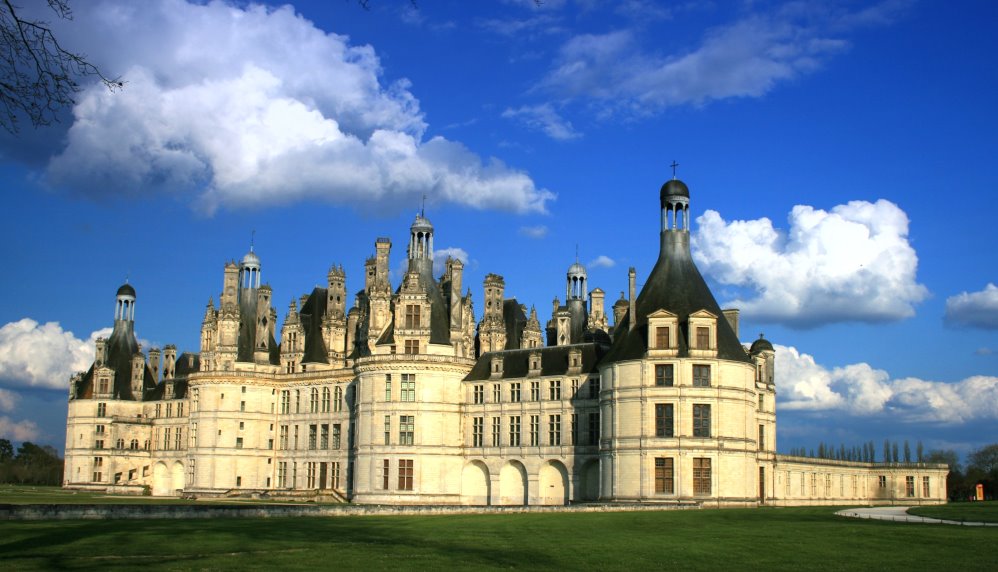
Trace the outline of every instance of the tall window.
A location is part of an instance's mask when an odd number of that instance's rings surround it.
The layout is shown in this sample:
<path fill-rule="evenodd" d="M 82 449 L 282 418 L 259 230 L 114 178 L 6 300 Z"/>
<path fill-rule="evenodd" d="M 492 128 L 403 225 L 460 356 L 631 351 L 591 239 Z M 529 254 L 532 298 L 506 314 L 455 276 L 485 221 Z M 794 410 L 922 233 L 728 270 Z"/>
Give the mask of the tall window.
<path fill-rule="evenodd" d="M 492 385 L 492 403 L 499 403 L 502 401 L 501 396 L 502 392 L 501 391 L 501 384 L 496 383 Z"/>
<path fill-rule="evenodd" d="M 520 382 L 514 382 L 510 384 L 510 402 L 520 402 Z"/>
<path fill-rule="evenodd" d="M 323 450 L 327 450 L 329 447 L 329 424 L 322 424 L 320 434 L 320 448 Z"/>
<path fill-rule="evenodd" d="M 97 417 L 106 417 L 106 411 L 107 403 L 98 403 L 97 408 Z M 193 392 L 196 397 L 198 389 L 194 389 Z"/>
<path fill-rule="evenodd" d="M 922 496 L 927 498 L 931 496 L 930 480 L 930 476 L 923 476 L 922 481 Z"/>
<path fill-rule="evenodd" d="M 474 404 L 480 404 L 484 403 L 484 386 L 480 384 L 474 386 Z"/>
<path fill-rule="evenodd" d="M 281 413 L 286 414 L 290 413 L 290 390 L 282 390 L 281 395 Z"/>
<path fill-rule="evenodd" d="M 309 407 L 309 411 L 312 413 L 317 413 L 319 410 L 319 393 L 317 388 L 311 388 L 310 392 Z"/>
<path fill-rule="evenodd" d="M 171 427 L 164 428 L 163 450 L 168 450 L 170 447 Z"/>
<path fill-rule="evenodd" d="M 413 460 L 409 459 L 400 459 L 399 462 L 398 485 L 398 490 L 410 491 L 413 490 Z"/>
<path fill-rule="evenodd" d="M 288 449 L 289 441 L 288 443 L 289 435 L 289 425 L 280 425 L 280 434 L 279 447 L 282 451 Z"/>
<path fill-rule="evenodd" d="M 300 426 L 295 424 L 294 428 L 293 443 L 293 448 L 294 450 L 298 450 L 299 446 L 299 430 Z"/>
<path fill-rule="evenodd" d="M 390 445 L 391 425 L 391 415 L 384 415 L 384 445 Z"/>
<path fill-rule="evenodd" d="M 341 446 L 342 435 L 341 424 L 333 424 L 333 436 L 332 448 L 335 450 L 340 450 Z"/>
<path fill-rule="evenodd" d="M 915 497 L 915 480 L 914 476 L 906 476 L 906 482 L 905 491 L 906 497 Z"/>
<path fill-rule="evenodd" d="M 693 490 L 695 495 L 711 495 L 711 458 L 693 458 Z"/>
<path fill-rule="evenodd" d="M 549 444 L 553 446 L 561 445 L 561 414 L 556 414 L 554 415 L 549 415 Z"/>
<path fill-rule="evenodd" d="M 419 354 L 419 340 L 404 340 L 404 348 L 405 354 Z"/>
<path fill-rule="evenodd" d="M 709 331 L 709 327 L 696 327 L 696 347 L 699 349 L 708 349 L 710 346 Z"/>
<path fill-rule="evenodd" d="M 763 393 L 759 393 L 758 396 L 758 409 L 761 411 L 765 410 L 764 409 L 764 401 L 765 397 Z"/>
<path fill-rule="evenodd" d="M 317 447 L 317 425 L 313 424 L 309 426 L 308 447 L 309 450 L 315 450 Z"/>
<path fill-rule="evenodd" d="M 539 381 L 532 381 L 530 391 L 531 395 L 530 396 L 531 401 L 539 401 Z"/>
<path fill-rule="evenodd" d="M 655 348 L 662 349 L 666 349 L 670 348 L 670 332 L 669 327 L 656 327 L 655 332 Z"/>
<path fill-rule="evenodd" d="M 655 386 L 673 387 L 674 383 L 674 368 L 673 364 L 655 364 Z"/>
<path fill-rule="evenodd" d="M 707 404 L 693 404 L 693 437 L 710 437 L 711 433 L 710 428 L 711 406 Z"/>
<path fill-rule="evenodd" d="M 392 399 L 392 381 L 391 374 L 386 374 L 385 379 L 385 401 L 389 403 Z"/>
<path fill-rule="evenodd" d="M 295 390 L 294 411 L 296 413 L 301 413 L 301 390 Z M 294 469 L 294 464 L 293 467 Z"/>
<path fill-rule="evenodd" d="M 338 386 L 334 388 L 333 397 L 333 409 L 336 413 L 342 411 L 343 401 L 343 388 Z"/>
<path fill-rule="evenodd" d="M 599 445 L 599 412 L 590 412 L 588 415 L 588 422 L 587 426 L 588 434 L 588 444 L 593 445 Z"/>
<path fill-rule="evenodd" d="M 674 458 L 655 458 L 655 493 L 674 494 Z"/>
<path fill-rule="evenodd" d="M 415 374 L 401 374 L 401 401 L 406 402 L 415 402 L 415 390 L 416 378 Z"/>
<path fill-rule="evenodd" d="M 710 365 L 692 365 L 693 375 L 693 385 L 697 387 L 708 387 L 711 385 L 710 380 Z"/>
<path fill-rule="evenodd" d="M 192 390 L 192 410 L 197 411 L 199 410 L 199 403 L 200 389 L 196 388 Z"/>
<path fill-rule="evenodd" d="M 339 489 L 340 485 L 340 462 L 330 462 L 330 470 L 331 488 Z"/>
<path fill-rule="evenodd" d="M 387 490 L 389 489 L 390 479 L 390 459 L 383 459 L 382 464 L 382 489 Z"/>
<path fill-rule="evenodd" d="M 572 412 L 570 420 L 570 437 L 572 445 L 579 445 L 578 420 L 578 415 Z"/>
<path fill-rule="evenodd" d="M 307 462 L 307 474 L 306 479 L 307 481 L 306 488 L 316 488 L 316 462 Z"/>
<path fill-rule="evenodd" d="M 549 400 L 561 400 L 561 380 L 551 380 L 549 383 Z"/>
<path fill-rule="evenodd" d="M 496 447 L 500 446 L 501 442 L 501 417 L 492 417 L 492 429 L 491 436 L 492 446 Z"/>
<path fill-rule="evenodd" d="M 539 446 L 539 415 L 530 415 L 530 446 Z"/>
<path fill-rule="evenodd" d="M 579 385 L 580 383 L 579 379 L 576 378 L 571 380 L 572 381 L 571 388 L 571 394 L 570 399 L 576 399 L 578 396 Z"/>
<path fill-rule="evenodd" d="M 655 404 L 655 437 L 674 437 L 674 404 L 669 403 L 667 404 Z"/>
<path fill-rule="evenodd" d="M 399 445 L 414 445 L 414 416 L 401 415 L 399 423 Z"/>
<path fill-rule="evenodd" d="M 420 305 L 407 304 L 405 308 L 405 329 L 416 329 L 420 328 Z"/>
<path fill-rule="evenodd" d="M 521 442 L 521 420 L 520 416 L 511 416 L 509 424 L 509 446 L 514 447 L 520 446 Z"/>
<path fill-rule="evenodd" d="M 887 477 L 884 475 L 880 475 L 878 478 L 878 484 L 879 488 L 884 489 L 888 488 L 887 487 Z"/>
<path fill-rule="evenodd" d="M 287 462 L 278 462 L 278 471 L 277 484 L 279 488 L 283 488 L 287 486 Z"/>
<path fill-rule="evenodd" d="M 759 432 L 758 441 L 758 447 L 760 451 L 765 450 L 765 425 L 758 425 Z"/>
<path fill-rule="evenodd" d="M 329 412 L 330 408 L 330 391 L 328 387 L 323 387 L 322 392 L 322 396 L 321 409 L 322 413 Z"/>
<path fill-rule="evenodd" d="M 592 377 L 589 381 L 589 399 L 598 399 L 600 392 L 600 377 Z"/>
<path fill-rule="evenodd" d="M 473 417 L 473 447 L 483 447 L 484 423 L 484 417 Z"/>
<path fill-rule="evenodd" d="M 183 430 L 180 426 L 176 430 L 174 440 L 174 448 L 181 451 L 182 447 L 183 437 L 182 439 Z M 137 446 L 137 441 L 136 444 Z"/>

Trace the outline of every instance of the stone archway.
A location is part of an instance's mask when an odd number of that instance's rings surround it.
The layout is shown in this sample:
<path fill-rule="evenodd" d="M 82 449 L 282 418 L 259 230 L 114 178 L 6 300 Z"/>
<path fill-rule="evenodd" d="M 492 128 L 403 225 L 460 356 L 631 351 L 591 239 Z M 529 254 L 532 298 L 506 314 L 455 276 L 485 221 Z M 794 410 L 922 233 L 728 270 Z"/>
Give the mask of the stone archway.
<path fill-rule="evenodd" d="M 545 505 L 567 505 L 569 499 L 568 494 L 569 490 L 568 483 L 568 474 L 564 465 L 559 461 L 552 460 L 545 463 L 541 468 L 539 474 L 539 486 L 538 495 L 539 503 Z"/>
<path fill-rule="evenodd" d="M 480 461 L 472 461 L 464 466 L 462 474 L 461 503 L 465 505 L 490 505 L 490 478 L 489 471 L 486 465 Z"/>
<path fill-rule="evenodd" d="M 172 465 L 171 474 L 171 489 L 169 493 L 171 495 L 177 495 L 179 491 L 185 488 L 184 477 L 184 467 L 182 461 L 177 461 Z"/>
<path fill-rule="evenodd" d="M 155 496 L 167 496 L 173 494 L 170 489 L 171 483 L 170 472 L 167 466 L 164 462 L 157 462 L 153 468 L 153 475 L 152 494 Z"/>
<path fill-rule="evenodd" d="M 505 505 L 510 505 L 523 506 L 527 504 L 528 494 L 528 488 L 527 473 L 523 465 L 517 461 L 509 461 L 500 469 L 499 500 L 498 504 Z"/>

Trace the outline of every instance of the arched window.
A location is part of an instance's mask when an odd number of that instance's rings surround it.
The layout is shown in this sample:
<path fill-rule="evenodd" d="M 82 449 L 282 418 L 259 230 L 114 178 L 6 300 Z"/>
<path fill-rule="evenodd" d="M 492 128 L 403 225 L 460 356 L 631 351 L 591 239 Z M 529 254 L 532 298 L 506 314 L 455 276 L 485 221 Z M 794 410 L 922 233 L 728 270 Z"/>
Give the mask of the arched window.
<path fill-rule="evenodd" d="M 128 447 L 132 450 L 137 450 L 139 447 L 139 443 L 137 439 L 132 439 L 130 443 L 130 447 Z"/>
<path fill-rule="evenodd" d="M 322 404 L 321 411 L 325 413 L 325 412 L 329 412 L 330 404 L 330 391 L 328 387 L 324 387 L 322 394 Z"/>
<path fill-rule="evenodd" d="M 334 410 L 337 412 L 343 411 L 342 410 L 343 392 L 341 387 L 337 386 L 335 389 Z"/>
<path fill-rule="evenodd" d="M 119 449 L 123 449 L 124 447 L 124 439 L 118 439 L 116 443 L 116 448 Z"/>
<path fill-rule="evenodd" d="M 314 413 L 318 412 L 319 402 L 318 404 L 319 397 L 319 393 L 317 388 L 312 388 L 310 392 L 310 412 Z"/>

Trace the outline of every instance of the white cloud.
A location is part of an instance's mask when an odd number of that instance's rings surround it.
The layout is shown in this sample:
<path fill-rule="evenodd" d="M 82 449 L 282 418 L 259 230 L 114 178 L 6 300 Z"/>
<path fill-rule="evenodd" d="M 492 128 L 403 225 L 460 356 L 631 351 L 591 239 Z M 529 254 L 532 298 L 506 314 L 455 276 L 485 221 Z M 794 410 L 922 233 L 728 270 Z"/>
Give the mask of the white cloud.
<path fill-rule="evenodd" d="M 87 340 L 77 339 L 72 332 L 66 331 L 56 322 L 41 324 L 29 318 L 25 318 L 0 327 L 0 383 L 12 386 L 68 390 L 70 375 L 85 370 L 92 364 L 94 357 L 94 341 L 98 336 L 107 337 L 112 329 L 106 328 L 93 332 Z"/>
<path fill-rule="evenodd" d="M 13 411 L 16 404 L 19 400 L 19 395 L 15 392 L 0 388 L 0 412 L 9 412 Z"/>
<path fill-rule="evenodd" d="M 998 376 L 974 376 L 952 383 L 925 380 L 914 378 L 892 379 L 886 371 L 874 368 L 865 362 L 830 369 L 816 363 L 812 356 L 799 352 L 796 348 L 777 344 L 775 363 L 780 408 L 794 410 L 836 410 L 857 416 L 886 415 L 909 422 L 931 422 L 955 424 L 984 419 L 998 419 Z"/>
<path fill-rule="evenodd" d="M 434 276 L 438 276 L 442 275 L 446 268 L 446 262 L 447 258 L 452 258 L 460 260 L 467 266 L 469 262 L 469 255 L 464 249 L 457 247 L 448 247 L 434 250 L 433 255 Z"/>
<path fill-rule="evenodd" d="M 593 260 L 588 263 L 588 268 L 612 268 L 616 264 L 614 260 L 607 256 L 603 255 L 599 255 Z"/>
<path fill-rule="evenodd" d="M 945 317 L 946 322 L 953 325 L 959 325 L 987 329 L 998 329 L 998 286 L 989 282 L 983 290 L 970 293 L 965 291 L 955 296 L 950 297 L 946 300 Z"/>
<path fill-rule="evenodd" d="M 541 131 L 551 138 L 562 141 L 579 138 L 582 134 L 575 130 L 569 121 L 561 117 L 551 104 L 546 103 L 538 105 L 521 107 L 517 109 L 508 108 L 503 113 L 501 117 L 520 120 L 531 129 Z"/>
<path fill-rule="evenodd" d="M 124 89 L 112 94 L 95 85 L 80 93 L 63 149 L 49 159 L 45 180 L 87 194 L 158 192 L 196 192 L 198 207 L 209 213 L 218 208 L 270 205 L 308 198 L 372 206 L 407 204 L 421 195 L 474 208 L 542 213 L 554 194 L 536 186 L 529 176 L 493 158 L 483 160 L 460 143 L 439 137 L 423 140 L 426 124 L 407 80 L 385 84 L 379 59 L 371 46 L 352 46 L 347 37 L 324 32 L 286 6 L 275 9 L 252 4 L 243 8 L 220 2 L 193 4 L 180 0 L 135 3 L 122 0 L 106 0 L 77 6 L 73 25 L 60 28 L 95 61 L 128 81 Z"/>
<path fill-rule="evenodd" d="M 827 323 L 852 321 L 879 322 L 896 320 L 913 316 L 914 305 L 927 297 L 927 289 L 916 281 L 917 254 L 908 241 L 908 218 L 900 208 L 885 199 L 875 202 L 853 201 L 826 211 L 803 205 L 794 206 L 788 218 L 789 231 L 776 230 L 769 219 L 725 222 L 717 212 L 710 210 L 697 219 L 698 227 L 693 235 L 694 256 L 701 269 L 723 284 L 745 287 L 754 291 L 756 295 L 727 302 L 755 320 L 783 323 L 794 327 L 812 327 Z"/>
<path fill-rule="evenodd" d="M 534 226 L 521 226 L 519 229 L 519 234 L 530 238 L 539 239 L 546 237 L 549 231 L 548 227 L 544 225 L 538 225 Z"/>
<path fill-rule="evenodd" d="M 32 421 L 28 420 L 15 421 L 5 416 L 0 416 L 0 437 L 6 438 L 13 441 L 34 441 L 39 438 L 40 432 L 36 423 Z"/>

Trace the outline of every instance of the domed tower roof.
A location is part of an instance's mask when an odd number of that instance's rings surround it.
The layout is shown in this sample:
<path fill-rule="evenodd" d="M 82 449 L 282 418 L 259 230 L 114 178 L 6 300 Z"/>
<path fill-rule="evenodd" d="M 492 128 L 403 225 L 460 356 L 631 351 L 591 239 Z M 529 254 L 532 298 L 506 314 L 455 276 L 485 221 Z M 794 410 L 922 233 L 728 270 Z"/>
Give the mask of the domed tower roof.
<path fill-rule="evenodd" d="M 417 215 L 411 227 L 411 232 L 432 232 L 433 226 L 431 222 L 422 214 Z"/>
<path fill-rule="evenodd" d="M 118 288 L 116 295 L 119 296 L 127 296 L 136 297 L 136 292 L 134 288 L 127 282 Z"/>
<path fill-rule="evenodd" d="M 244 256 L 241 262 L 241 266 L 246 267 L 260 267 L 260 260 L 258 256 L 254 253 L 252 247 L 251 247 L 250 251 Z"/>
<path fill-rule="evenodd" d="M 568 268 L 567 273 L 569 275 L 581 275 L 586 276 L 587 272 L 585 267 L 577 261 Z"/>
<path fill-rule="evenodd" d="M 750 352 L 753 356 L 763 351 L 775 351 L 773 346 L 770 341 L 765 339 L 763 334 L 760 334 L 759 339 L 755 340 L 752 344 L 750 348 Z"/>
<path fill-rule="evenodd" d="M 663 205 L 667 202 L 667 198 L 674 197 L 683 197 L 687 199 L 690 197 L 688 187 L 681 180 L 673 178 L 662 185 L 660 192 L 660 199 Z"/>

